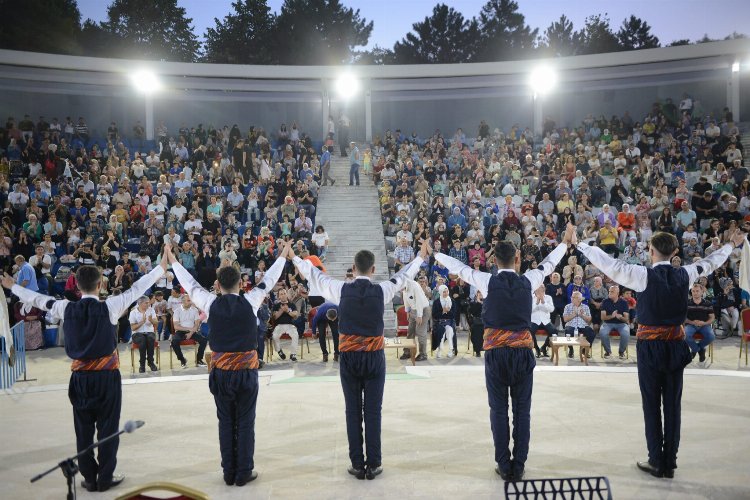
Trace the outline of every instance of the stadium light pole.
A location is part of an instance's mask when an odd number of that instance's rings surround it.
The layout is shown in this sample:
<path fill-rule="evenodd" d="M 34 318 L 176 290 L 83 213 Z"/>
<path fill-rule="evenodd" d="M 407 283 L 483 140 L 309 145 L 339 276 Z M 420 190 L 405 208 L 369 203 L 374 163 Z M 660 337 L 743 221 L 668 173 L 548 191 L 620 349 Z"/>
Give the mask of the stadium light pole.
<path fill-rule="evenodd" d="M 555 88 L 557 81 L 557 75 L 552 67 L 548 66 L 539 66 L 532 71 L 529 77 L 529 85 L 532 91 L 534 135 L 543 133 L 543 118 L 542 97 L 550 93 Z"/>
<path fill-rule="evenodd" d="M 145 118 L 146 140 L 153 140 L 155 128 L 154 121 L 154 114 L 153 95 L 157 92 L 162 89 L 162 84 L 158 77 L 154 72 L 147 69 L 141 69 L 130 74 L 130 80 L 136 91 L 144 95 L 145 107 Z"/>

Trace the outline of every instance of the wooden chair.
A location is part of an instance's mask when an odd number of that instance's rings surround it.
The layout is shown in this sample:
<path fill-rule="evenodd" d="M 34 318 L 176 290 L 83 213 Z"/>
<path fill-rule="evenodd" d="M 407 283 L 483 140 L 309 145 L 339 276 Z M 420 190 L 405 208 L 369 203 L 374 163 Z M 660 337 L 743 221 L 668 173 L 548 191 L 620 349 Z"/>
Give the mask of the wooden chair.
<path fill-rule="evenodd" d="M 750 342 L 750 309 L 743 309 L 740 316 L 741 320 L 742 329 L 740 337 L 740 347 L 739 358 L 741 361 L 743 349 L 744 348 L 745 353 L 745 364 L 748 365 L 748 345 Z"/>
<path fill-rule="evenodd" d="M 198 345 L 196 341 L 192 339 L 185 339 L 181 340 L 179 344 L 181 348 L 188 346 L 192 346 L 194 350 L 194 357 L 196 361 L 196 367 L 197 363 Z M 174 369 L 173 368 L 173 362 L 174 352 L 170 344 L 170 370 Z"/>
<path fill-rule="evenodd" d="M 611 330 L 609 334 L 610 340 L 610 344 L 611 346 L 612 337 L 620 338 L 620 332 L 619 332 L 615 330 Z M 600 341 L 600 355 L 603 359 L 604 357 L 604 349 L 602 344 Z M 629 359 L 629 346 L 626 350 L 625 355 L 626 359 Z"/>
<path fill-rule="evenodd" d="M 139 345 L 133 341 L 130 348 L 131 356 L 131 373 L 135 373 L 135 352 L 139 350 Z M 156 340 L 154 346 L 155 362 L 159 371 L 161 367 L 160 364 L 161 353 L 160 352 L 160 344 L 158 340 Z"/>
<path fill-rule="evenodd" d="M 135 489 L 116 497 L 116 500 L 155 500 L 159 499 L 164 500 L 209 500 L 209 496 L 204 493 L 189 487 L 184 486 L 169 482 L 154 482 L 140 486 Z M 163 495 L 155 496 L 148 495 L 145 493 L 154 492 L 165 492 L 177 493 L 177 496 L 164 497 Z"/>
<path fill-rule="evenodd" d="M 693 340 L 697 342 L 703 340 L 704 336 L 700 333 L 697 332 L 693 334 Z M 712 343 L 708 345 L 708 353 L 711 360 L 711 363 L 713 363 L 713 343 L 714 345 L 713 341 Z"/>

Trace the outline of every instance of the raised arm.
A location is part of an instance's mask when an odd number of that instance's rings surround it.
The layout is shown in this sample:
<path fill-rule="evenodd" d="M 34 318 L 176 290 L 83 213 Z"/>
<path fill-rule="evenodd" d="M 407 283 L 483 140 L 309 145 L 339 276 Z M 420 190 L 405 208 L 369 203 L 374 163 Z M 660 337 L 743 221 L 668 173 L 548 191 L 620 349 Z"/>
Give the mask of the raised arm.
<path fill-rule="evenodd" d="M 481 292 L 483 297 L 487 297 L 489 283 L 491 274 L 473 269 L 464 264 L 460 261 L 442 253 L 435 253 L 435 259 L 448 269 L 450 274 L 458 275 L 463 280 L 476 288 Z"/>
<path fill-rule="evenodd" d="M 248 293 L 244 294 L 245 299 L 250 303 L 256 315 L 266 296 L 273 288 L 279 279 L 284 269 L 286 263 L 286 259 L 280 255 L 276 260 L 272 266 L 266 272 L 262 281 Z"/>
<path fill-rule="evenodd" d="M 383 291 L 384 297 L 384 301 L 386 304 L 392 300 L 398 292 L 404 288 L 407 280 L 413 280 L 423 262 L 422 256 L 416 256 L 410 263 L 405 266 L 388 281 L 379 283 Z"/>
<path fill-rule="evenodd" d="M 125 292 L 119 295 L 109 297 L 106 301 L 110 316 L 110 320 L 113 325 L 117 324 L 120 318 L 130 305 L 147 291 L 165 272 L 166 264 L 158 266 L 150 272 L 139 279 Z"/>
<path fill-rule="evenodd" d="M 180 284 L 185 290 L 196 307 L 208 315 L 210 306 L 217 297 L 217 295 L 208 291 L 202 287 L 184 267 L 176 259 L 172 264 L 172 268 L 177 279 Z"/>
<path fill-rule="evenodd" d="M 315 295 L 324 297 L 329 302 L 338 305 L 340 301 L 342 288 L 345 283 L 344 281 L 334 279 L 313 266 L 309 260 L 304 260 L 295 255 L 293 262 L 301 274 L 308 282 L 310 286 L 309 294 L 315 296 Z"/>
<path fill-rule="evenodd" d="M 65 309 L 69 303 L 68 299 L 58 300 L 53 297 L 34 292 L 16 284 L 11 277 L 6 274 L 3 278 L 3 286 L 10 289 L 12 293 L 16 295 L 24 304 L 29 304 L 37 308 L 45 311 L 49 311 L 52 315 L 58 319 L 63 319 Z"/>
<path fill-rule="evenodd" d="M 700 276 L 707 276 L 713 272 L 725 262 L 732 252 L 734 248 L 740 247 L 743 243 L 748 244 L 743 232 L 737 230 L 728 243 L 724 245 L 718 250 L 712 253 L 708 256 L 692 264 L 687 265 L 682 267 L 688 272 L 690 280 L 690 287 Z"/>
<path fill-rule="evenodd" d="M 568 248 L 566 243 L 561 243 L 541 262 L 537 269 L 531 269 L 525 272 L 524 276 L 528 279 L 531 284 L 531 289 L 534 290 L 543 284 L 544 279 L 552 273 L 566 253 Z"/>
<path fill-rule="evenodd" d="M 637 292 L 641 292 L 646 289 L 647 281 L 647 271 L 644 266 L 627 264 L 625 262 L 612 258 L 599 248 L 585 243 L 579 243 L 577 248 L 594 266 L 620 285 L 631 289 Z"/>

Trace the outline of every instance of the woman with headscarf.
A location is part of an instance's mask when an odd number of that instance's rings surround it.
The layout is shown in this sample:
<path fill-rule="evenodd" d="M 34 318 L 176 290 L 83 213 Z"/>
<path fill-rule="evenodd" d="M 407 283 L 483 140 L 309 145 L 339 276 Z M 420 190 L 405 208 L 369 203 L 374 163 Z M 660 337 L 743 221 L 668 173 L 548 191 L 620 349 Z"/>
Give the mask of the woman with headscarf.
<path fill-rule="evenodd" d="M 443 348 L 447 349 L 447 357 L 450 358 L 454 356 L 454 343 L 455 319 L 457 316 L 458 302 L 451 299 L 449 288 L 443 284 L 438 287 L 439 297 L 433 301 L 432 312 L 433 321 L 432 350 L 437 349 L 436 357 L 441 359 L 443 352 Z"/>

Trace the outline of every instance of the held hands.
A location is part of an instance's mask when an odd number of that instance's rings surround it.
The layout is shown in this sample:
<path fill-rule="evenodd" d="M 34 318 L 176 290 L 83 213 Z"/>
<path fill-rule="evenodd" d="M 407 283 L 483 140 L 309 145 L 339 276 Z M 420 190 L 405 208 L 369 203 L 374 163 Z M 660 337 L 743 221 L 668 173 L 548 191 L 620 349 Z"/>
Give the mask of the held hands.
<path fill-rule="evenodd" d="M 577 245 L 577 236 L 576 227 L 570 223 L 568 223 L 563 237 L 561 242 L 571 245 Z"/>
<path fill-rule="evenodd" d="M 11 289 L 14 284 L 16 284 L 15 279 L 14 281 L 13 277 L 6 273 L 4 273 L 2 279 L 2 285 L 4 288 Z"/>
<path fill-rule="evenodd" d="M 432 253 L 433 249 L 432 249 L 430 244 L 429 239 L 425 239 L 422 243 L 419 255 L 423 260 L 427 260 L 427 259 Z"/>
<path fill-rule="evenodd" d="M 743 243 L 746 239 L 745 232 L 744 234 L 741 230 L 737 229 L 730 238 L 730 240 L 734 246 L 735 248 L 739 248 Z"/>

